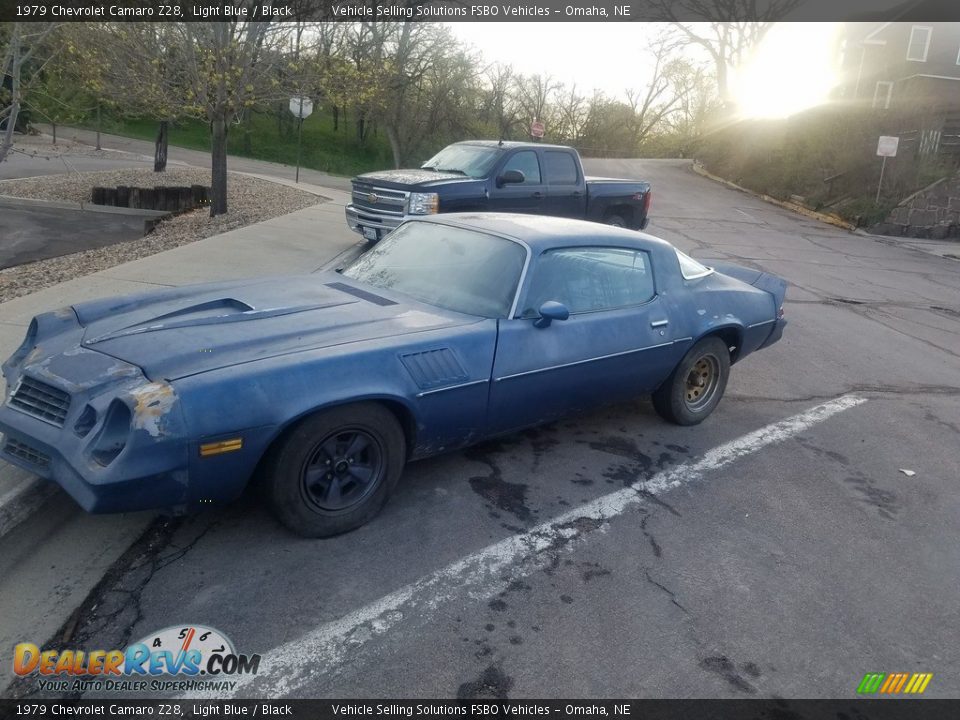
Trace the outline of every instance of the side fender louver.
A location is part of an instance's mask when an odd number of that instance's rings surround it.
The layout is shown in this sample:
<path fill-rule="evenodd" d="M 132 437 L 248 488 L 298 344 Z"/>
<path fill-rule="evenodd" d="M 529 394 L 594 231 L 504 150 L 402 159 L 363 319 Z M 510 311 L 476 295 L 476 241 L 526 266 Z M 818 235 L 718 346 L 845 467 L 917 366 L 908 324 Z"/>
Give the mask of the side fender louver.
<path fill-rule="evenodd" d="M 401 361 L 419 387 L 426 390 L 454 383 L 466 381 L 469 377 L 454 353 L 448 347 L 400 355 Z"/>

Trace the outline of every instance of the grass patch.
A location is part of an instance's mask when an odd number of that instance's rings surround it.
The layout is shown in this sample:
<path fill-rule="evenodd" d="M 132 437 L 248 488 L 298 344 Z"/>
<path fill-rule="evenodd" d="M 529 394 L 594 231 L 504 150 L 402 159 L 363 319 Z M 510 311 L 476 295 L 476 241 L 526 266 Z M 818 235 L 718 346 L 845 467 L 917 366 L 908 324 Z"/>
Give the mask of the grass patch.
<path fill-rule="evenodd" d="M 336 175 L 351 176 L 364 172 L 392 167 L 392 157 L 386 138 L 370 136 L 362 146 L 357 141 L 352 123 L 341 122 L 339 130 L 334 130 L 332 118 L 322 111 L 312 115 L 304 121 L 302 135 L 301 166 Z M 292 165 L 296 165 L 297 147 L 296 123 L 285 118 L 281 128 L 275 115 L 256 113 L 247 121 L 230 126 L 228 137 L 228 152 L 232 155 Z M 208 123 L 197 120 L 183 120 L 171 124 L 169 131 L 169 144 L 196 150 L 210 151 L 210 136 Z M 130 119 L 104 121 L 103 131 L 119 135 L 151 141 L 155 140 L 158 124 L 155 120 Z"/>

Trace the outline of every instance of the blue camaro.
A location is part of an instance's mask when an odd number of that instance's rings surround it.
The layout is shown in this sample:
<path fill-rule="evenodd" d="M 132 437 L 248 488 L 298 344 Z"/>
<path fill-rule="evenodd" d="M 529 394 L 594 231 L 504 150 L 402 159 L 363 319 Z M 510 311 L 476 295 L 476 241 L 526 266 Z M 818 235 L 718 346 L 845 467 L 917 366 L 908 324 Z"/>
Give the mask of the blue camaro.
<path fill-rule="evenodd" d="M 367 522 L 382 508 L 408 460 L 436 454 L 593 406 L 651 393 L 658 414 L 684 426 L 699 423 L 713 411 L 724 392 L 731 364 L 781 338 L 785 282 L 771 275 L 731 265 L 708 268 L 651 235 L 579 221 L 524 215 L 452 214 L 407 222 L 340 273 L 241 280 L 82 303 L 35 317 L 22 345 L 2 367 L 9 391 L 0 413 L 3 458 L 60 484 L 85 510 L 107 512 L 160 508 L 177 511 L 235 499 L 256 473 L 281 521 L 300 534 L 317 537 L 344 532 Z"/>

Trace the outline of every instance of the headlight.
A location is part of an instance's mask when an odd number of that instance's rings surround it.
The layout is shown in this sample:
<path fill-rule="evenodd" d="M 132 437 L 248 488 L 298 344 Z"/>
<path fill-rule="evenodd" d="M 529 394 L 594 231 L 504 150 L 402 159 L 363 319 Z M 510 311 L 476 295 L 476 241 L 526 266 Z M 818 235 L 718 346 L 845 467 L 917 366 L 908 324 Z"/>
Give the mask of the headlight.
<path fill-rule="evenodd" d="M 115 399 L 108 408 L 104 422 L 91 446 L 91 453 L 94 460 L 102 466 L 107 466 L 119 455 L 126 445 L 128 437 L 131 431 L 131 411 L 121 400 Z"/>
<path fill-rule="evenodd" d="M 409 197 L 409 213 L 415 215 L 436 214 L 439 210 L 439 197 L 437 193 L 411 193 Z"/>

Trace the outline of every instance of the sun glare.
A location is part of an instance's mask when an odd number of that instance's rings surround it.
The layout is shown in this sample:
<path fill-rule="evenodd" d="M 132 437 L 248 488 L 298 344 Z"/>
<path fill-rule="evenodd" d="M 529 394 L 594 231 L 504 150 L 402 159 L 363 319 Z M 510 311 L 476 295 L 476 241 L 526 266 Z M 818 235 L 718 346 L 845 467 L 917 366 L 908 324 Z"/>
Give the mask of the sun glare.
<path fill-rule="evenodd" d="M 783 118 L 827 101 L 829 93 L 836 81 L 835 52 L 835 40 L 839 27 L 837 23 L 779 23 L 770 30 L 749 62 L 732 77 L 731 88 L 740 112 L 744 117 L 763 118 Z"/>

